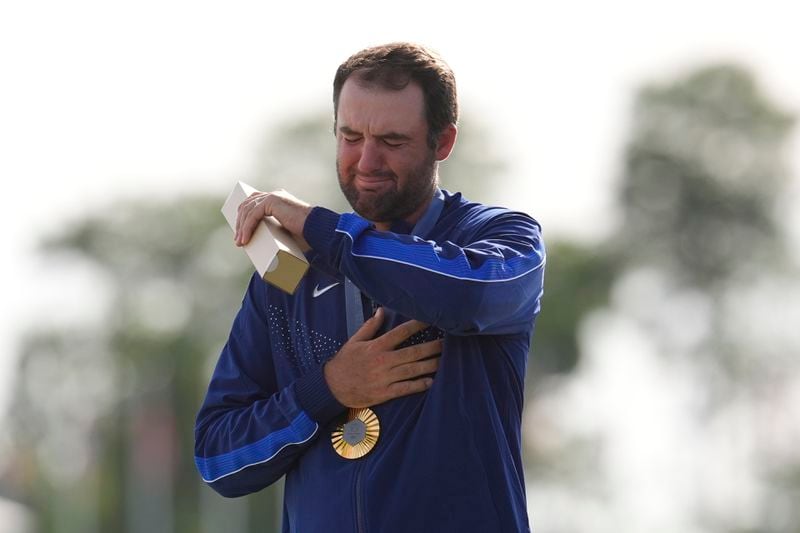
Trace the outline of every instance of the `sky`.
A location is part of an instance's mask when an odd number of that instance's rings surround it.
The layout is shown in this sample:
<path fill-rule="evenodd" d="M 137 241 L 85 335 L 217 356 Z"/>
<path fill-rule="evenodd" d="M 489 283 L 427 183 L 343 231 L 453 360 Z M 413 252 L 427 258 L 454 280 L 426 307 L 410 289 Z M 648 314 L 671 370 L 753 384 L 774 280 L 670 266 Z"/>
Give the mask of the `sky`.
<path fill-rule="evenodd" d="M 31 1 L 0 4 L 0 172 L 6 200 L 0 212 L 0 237 L 4 248 L 0 286 L 0 411 L 10 396 L 20 332 L 52 324 L 88 320 L 102 309 L 95 303 L 98 284 L 89 273 L 64 272 L 35 254 L 40 239 L 76 219 L 123 198 L 163 197 L 197 190 L 219 192 L 220 204 L 236 179 L 253 179 L 257 147 L 270 127 L 303 113 L 329 108 L 332 75 L 340 62 L 362 47 L 397 40 L 419 41 L 439 51 L 456 72 L 462 110 L 483 120 L 493 141 L 486 148 L 507 161 L 511 186 L 487 199 L 529 212 L 543 223 L 546 234 L 590 240 L 606 235 L 614 225 L 613 198 L 634 90 L 646 82 L 663 82 L 712 61 L 734 61 L 752 68 L 767 95 L 787 110 L 800 110 L 800 74 L 796 53 L 800 46 L 790 2 L 673 1 L 668 3 L 625 0 L 601 2 L 436 2 L 412 0 L 400 3 L 353 2 L 341 3 L 138 1 Z M 800 146 L 795 137 L 786 154 L 796 176 L 800 165 Z M 793 198 L 800 196 L 796 179 Z"/>

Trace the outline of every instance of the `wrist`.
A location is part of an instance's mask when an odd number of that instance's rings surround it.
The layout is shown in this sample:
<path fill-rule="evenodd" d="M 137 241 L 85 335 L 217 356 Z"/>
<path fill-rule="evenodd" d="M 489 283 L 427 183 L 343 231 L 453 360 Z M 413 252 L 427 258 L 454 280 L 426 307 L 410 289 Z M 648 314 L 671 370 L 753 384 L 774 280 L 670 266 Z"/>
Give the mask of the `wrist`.
<path fill-rule="evenodd" d="M 323 378 L 326 384 L 328 389 L 333 397 L 341 404 L 346 407 L 348 406 L 343 402 L 343 399 L 335 384 L 335 379 L 333 376 L 335 372 L 331 365 L 333 358 L 324 364 L 322 368 L 322 372 Z"/>
<path fill-rule="evenodd" d="M 323 207 L 317 206 L 311 208 L 306 219 L 302 230 L 304 239 L 316 252 L 321 253 L 325 258 L 336 247 L 336 230 L 340 217 L 340 215 Z"/>
<path fill-rule="evenodd" d="M 304 252 L 311 248 L 303 235 L 303 229 L 307 218 L 313 207 L 284 191 L 280 191 L 277 193 L 273 193 L 275 200 L 270 211 L 272 215 L 278 220 L 285 229 L 291 233 Z"/>
<path fill-rule="evenodd" d="M 312 419 L 323 425 L 334 418 L 346 408 L 333 394 L 324 376 L 324 366 L 315 369 L 298 379 L 294 384 L 299 403 Z"/>

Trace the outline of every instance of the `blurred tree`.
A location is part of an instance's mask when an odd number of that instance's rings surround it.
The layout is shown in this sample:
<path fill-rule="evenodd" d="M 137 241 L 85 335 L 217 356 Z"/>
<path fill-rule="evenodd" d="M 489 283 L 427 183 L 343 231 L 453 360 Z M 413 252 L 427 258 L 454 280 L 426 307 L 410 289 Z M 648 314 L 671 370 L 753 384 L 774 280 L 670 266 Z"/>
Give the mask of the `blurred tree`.
<path fill-rule="evenodd" d="M 683 440 L 664 426 L 662 440 L 678 439 L 682 447 L 673 451 L 675 459 L 657 458 L 665 464 L 696 467 L 692 472 L 636 471 L 636 459 L 654 452 L 635 448 L 648 440 L 621 432 L 637 430 L 614 418 L 641 414 L 618 402 L 647 401 L 634 395 L 636 374 L 609 377 L 611 365 L 595 361 L 584 372 L 545 388 L 538 401 L 544 406 L 572 405 L 571 421 L 560 420 L 542 407 L 531 415 L 540 431 L 533 432 L 528 455 L 539 486 L 571 497 L 567 506 L 573 510 L 590 509 L 594 531 L 635 531 L 674 527 L 699 531 L 797 533 L 800 522 L 796 502 L 799 453 L 789 450 L 792 431 L 800 431 L 794 403 L 800 378 L 800 363 L 795 356 L 800 349 L 796 328 L 798 284 L 778 206 L 787 189 L 789 174 L 782 157 L 795 119 L 770 102 L 747 70 L 734 65 L 716 65 L 694 71 L 672 83 L 643 87 L 635 100 L 631 135 L 619 188 L 620 225 L 608 241 L 573 256 L 569 269 L 581 270 L 582 261 L 592 262 L 593 274 L 573 288 L 547 280 L 552 292 L 589 292 L 588 302 L 602 302 L 580 348 L 617 362 L 660 357 L 652 366 L 664 372 L 663 380 L 688 390 L 651 391 L 662 410 L 679 412 Z M 635 482 L 660 475 L 695 479 L 690 493 L 670 495 L 676 500 L 668 524 L 661 522 Z M 617 413 L 593 410 L 585 400 L 603 402 L 607 394 Z M 598 351 L 597 344 L 605 342 L 614 350 L 634 350 L 630 356 Z M 625 335 L 631 346 L 610 342 L 602 335 Z M 736 487 L 718 487 L 730 477 L 736 478 Z M 583 529 L 581 525 L 560 524 L 563 531 Z M 580 320 L 588 310 L 582 306 L 574 311 Z M 548 276 L 559 275 L 559 265 L 548 270 Z M 780 313 L 774 303 L 784 295 Z M 701 459 L 687 459 L 691 453 L 703 454 Z M 737 474 L 719 475 L 732 467 Z M 545 313 L 542 320 L 560 320 Z M 598 323 L 613 332 L 599 332 Z M 772 423 L 759 414 L 769 412 Z M 671 404 L 670 396 L 684 397 Z"/>
<path fill-rule="evenodd" d="M 697 520 L 716 531 L 735 531 L 800 532 L 800 514 L 795 506 L 785 504 L 800 488 L 787 482 L 786 472 L 800 468 L 800 456 L 784 451 L 781 437 L 761 438 L 775 430 L 754 413 L 764 410 L 781 420 L 793 411 L 791 395 L 800 377 L 800 365 L 788 353 L 798 353 L 800 343 L 793 326 L 777 316 L 772 293 L 790 295 L 797 291 L 797 265 L 792 263 L 779 206 L 790 179 L 783 154 L 796 119 L 769 101 L 747 69 L 731 65 L 718 65 L 699 70 L 671 84 L 644 88 L 637 99 L 621 194 L 624 223 L 615 241 L 625 264 L 617 282 L 625 282 L 645 270 L 661 287 L 656 300 L 636 315 L 657 341 L 664 356 L 685 358 L 704 387 L 700 397 L 702 423 L 711 426 L 737 416 L 748 436 L 737 430 L 726 429 L 728 439 L 742 439 L 760 467 L 741 474 L 742 485 L 759 484 L 769 496 L 754 499 L 752 515 L 718 507 L 717 496 L 707 495 L 698 503 Z M 690 327 L 685 318 L 671 315 L 688 296 L 701 311 Z M 692 345 L 680 344 L 681 331 L 693 328 L 700 332 Z M 781 309 L 790 316 L 798 311 L 790 296 Z M 789 433 L 797 421 L 783 428 Z"/>
<path fill-rule="evenodd" d="M 42 531 L 203 531 L 201 520 L 208 511 L 199 506 L 202 489 L 193 465 L 193 419 L 209 372 L 208 357 L 220 349 L 250 270 L 246 258 L 232 250 L 229 228 L 220 225 L 219 199 L 194 197 L 166 203 L 128 202 L 74 224 L 68 231 L 44 245 L 50 255 L 69 254 L 91 264 L 98 275 L 99 287 L 109 286 L 107 313 L 100 324 L 83 331 L 45 331 L 32 334 L 24 346 L 20 366 L 20 383 L 11 412 L 18 448 L 32 470 L 23 489 L 37 513 Z M 275 500 L 266 493 L 257 496 L 251 512 L 267 515 L 267 523 L 275 523 Z"/>
<path fill-rule="evenodd" d="M 569 374 L 579 362 L 580 354 L 576 329 L 583 317 L 594 309 L 602 307 L 608 303 L 608 292 L 618 267 L 619 258 L 606 249 L 589 245 L 584 245 L 564 240 L 547 240 L 547 264 L 543 310 L 537 319 L 536 330 L 530 356 L 526 388 L 531 394 L 545 380 L 555 375 Z"/>
<path fill-rule="evenodd" d="M 671 85 L 646 87 L 639 95 L 634 111 L 632 139 L 627 152 L 621 195 L 624 224 L 617 241 L 627 243 L 621 251 L 631 264 L 651 264 L 667 270 L 681 282 L 709 289 L 728 284 L 738 275 L 752 276 L 765 263 L 772 265 L 785 259 L 785 242 L 775 215 L 776 201 L 785 189 L 788 175 L 782 157 L 786 139 L 794 120 L 790 115 L 777 109 L 761 95 L 751 75 L 741 68 L 724 65 L 700 70 Z"/>
<path fill-rule="evenodd" d="M 700 70 L 670 85 L 645 87 L 639 95 L 634 110 L 632 140 L 628 148 L 620 197 L 624 223 L 613 240 L 616 252 L 624 258 L 626 271 L 653 269 L 678 291 L 698 290 L 711 310 L 704 348 L 691 355 L 709 356 L 709 372 L 727 371 L 712 381 L 724 388 L 749 382 L 740 373 L 754 370 L 748 363 L 752 358 L 738 332 L 730 330 L 730 297 L 759 280 L 791 270 L 786 240 L 776 208 L 786 189 L 789 175 L 782 155 L 795 118 L 770 103 L 760 92 L 751 74 L 737 66 L 721 65 Z"/>

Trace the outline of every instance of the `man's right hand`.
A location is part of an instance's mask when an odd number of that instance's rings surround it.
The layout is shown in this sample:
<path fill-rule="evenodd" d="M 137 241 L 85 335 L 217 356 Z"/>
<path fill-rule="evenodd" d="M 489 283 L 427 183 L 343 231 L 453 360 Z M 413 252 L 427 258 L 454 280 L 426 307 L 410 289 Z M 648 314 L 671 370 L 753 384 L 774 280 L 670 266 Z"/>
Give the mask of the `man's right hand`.
<path fill-rule="evenodd" d="M 324 367 L 324 376 L 333 395 L 342 404 L 351 408 L 369 407 L 399 397 L 428 390 L 434 380 L 426 375 L 437 371 L 440 356 L 431 357 L 441 353 L 443 341 L 439 339 L 399 349 L 395 348 L 409 337 L 428 326 L 424 323 L 414 320 L 402 324 L 374 339 L 384 320 L 384 310 L 379 308 Z"/>

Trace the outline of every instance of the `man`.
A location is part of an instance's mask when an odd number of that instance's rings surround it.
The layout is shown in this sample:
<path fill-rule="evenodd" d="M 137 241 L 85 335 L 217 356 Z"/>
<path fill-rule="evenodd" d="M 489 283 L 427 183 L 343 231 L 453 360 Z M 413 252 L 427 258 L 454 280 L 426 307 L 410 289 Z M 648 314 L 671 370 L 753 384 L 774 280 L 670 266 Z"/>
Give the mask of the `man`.
<path fill-rule="evenodd" d="M 236 496 L 257 491 L 285 475 L 284 532 L 515 532 L 528 530 L 520 440 L 520 426 L 527 355 L 542 292 L 544 257 L 539 225 L 525 214 L 473 203 L 438 188 L 437 164 L 448 157 L 456 141 L 457 104 L 454 75 L 443 61 L 423 47 L 402 42 L 360 51 L 340 66 L 333 82 L 338 183 L 356 213 L 342 214 L 306 204 L 284 191 L 254 194 L 240 206 L 235 241 L 246 244 L 260 218 L 274 215 L 307 251 L 312 267 L 292 297 L 272 287 L 254 275 L 214 373 L 196 424 L 196 463 L 205 481 L 225 496 Z"/>

